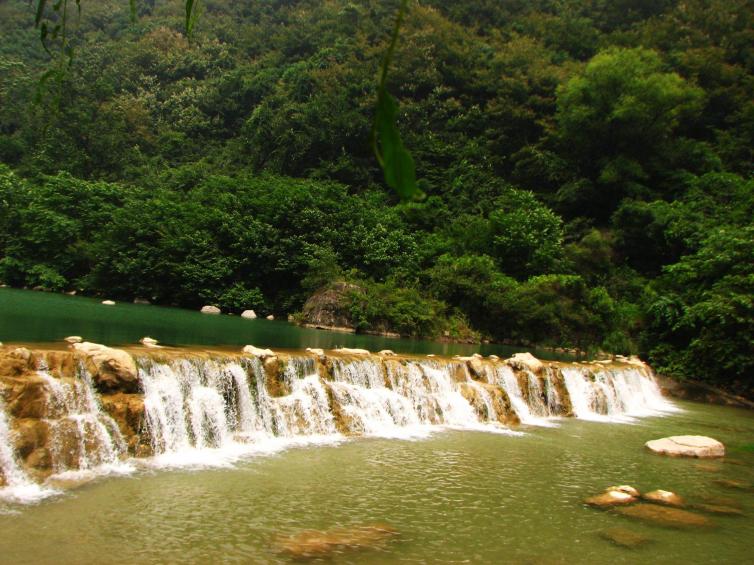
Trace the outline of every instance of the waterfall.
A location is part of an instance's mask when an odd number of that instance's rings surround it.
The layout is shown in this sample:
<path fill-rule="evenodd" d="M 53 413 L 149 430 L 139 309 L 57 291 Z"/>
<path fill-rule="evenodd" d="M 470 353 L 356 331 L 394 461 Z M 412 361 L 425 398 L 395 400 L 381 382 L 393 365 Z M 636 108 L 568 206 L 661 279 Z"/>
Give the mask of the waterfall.
<path fill-rule="evenodd" d="M 226 465 L 244 455 L 281 449 L 290 443 L 334 441 L 338 435 L 325 388 L 316 372 L 314 364 L 307 359 L 290 359 L 282 374 L 282 385 L 288 394 L 273 396 L 266 385 L 265 369 L 257 358 L 220 360 L 180 359 L 164 362 L 154 362 L 149 359 L 141 359 L 139 373 L 144 392 L 145 415 L 157 466 L 205 466 Z"/>
<path fill-rule="evenodd" d="M 517 415 L 523 424 L 533 425 L 547 427 L 553 427 L 557 425 L 553 422 L 548 420 L 545 416 L 551 415 L 545 408 L 540 398 L 540 392 L 538 382 L 534 390 L 535 394 L 528 394 L 529 399 L 533 397 L 537 399 L 537 407 L 539 413 L 535 413 L 531 406 L 526 400 L 519 384 L 518 378 L 511 367 L 507 365 L 498 365 L 495 371 L 498 385 L 505 390 Z M 536 376 L 527 371 L 525 373 L 528 382 L 531 382 L 530 377 L 537 381 Z"/>
<path fill-rule="evenodd" d="M 4 402 L 0 399 L 0 480 L 0 500 L 11 502 L 30 503 L 47 497 L 56 493 L 53 489 L 43 487 L 33 482 L 18 464 L 13 447 L 12 434 Z"/>
<path fill-rule="evenodd" d="M 582 419 L 600 421 L 631 422 L 637 417 L 655 415 L 678 410 L 674 405 L 663 398 L 658 386 L 650 374 L 638 368 L 622 368 L 618 370 L 596 369 L 577 367 L 563 367 L 561 371 L 571 402 L 575 416 Z"/>
<path fill-rule="evenodd" d="M 472 430 L 517 435 L 507 424 L 519 420 L 525 425 L 557 426 L 565 415 L 596 421 L 629 422 L 638 417 L 663 414 L 677 409 L 663 398 L 650 370 L 646 367 L 602 364 L 576 365 L 548 364 L 530 368 L 479 358 L 449 360 L 367 356 L 331 356 L 324 359 L 309 355 L 251 356 L 161 356 L 155 353 L 135 359 L 141 393 L 108 393 L 100 399 L 90 374 L 81 362 L 66 376 L 52 374 L 43 360 L 27 381 L 26 397 L 36 415 L 19 409 L 19 394 L 12 387 L 0 388 L 0 469 L 0 499 L 33 500 L 54 491 L 40 488 L 30 476 L 49 476 L 56 479 L 134 470 L 133 460 L 126 459 L 127 451 L 139 456 L 150 455 L 143 464 L 158 467 L 228 466 L 244 456 L 278 451 L 292 445 L 331 443 L 353 436 L 414 439 L 445 429 Z M 33 444 L 33 458 L 27 448 L 21 458 L 15 447 L 13 425 L 32 430 L 34 418 L 47 439 L 43 446 Z M 18 412 L 26 421 L 11 418 Z M 112 417 L 100 407 L 103 402 Z"/>
<path fill-rule="evenodd" d="M 58 476 L 76 476 L 76 472 L 129 472 L 130 466 L 121 464 L 121 458 L 126 454 L 126 444 L 114 420 L 102 411 L 90 375 L 83 366 L 79 366 L 76 377 L 71 383 L 55 378 L 42 365 L 36 374 L 45 381 L 47 391 L 48 421 L 50 432 L 50 452 L 52 457 L 53 469 Z"/>

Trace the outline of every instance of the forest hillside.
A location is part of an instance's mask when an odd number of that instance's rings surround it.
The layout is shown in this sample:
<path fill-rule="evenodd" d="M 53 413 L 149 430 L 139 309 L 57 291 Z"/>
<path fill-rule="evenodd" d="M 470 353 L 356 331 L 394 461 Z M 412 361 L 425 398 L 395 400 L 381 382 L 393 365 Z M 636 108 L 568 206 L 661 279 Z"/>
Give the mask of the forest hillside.
<path fill-rule="evenodd" d="M 251 307 L 261 314 L 299 314 L 310 296 L 340 292 L 338 310 L 356 330 L 451 339 L 482 339 L 642 354 L 664 375 L 712 381 L 743 392 L 752 388 L 754 337 L 754 3 L 750 0 L 479 0 L 410 2 L 387 82 L 400 107 L 398 126 L 415 162 L 423 199 L 404 203 L 385 184 L 369 143 L 380 62 L 386 50 L 398 2 L 379 0 L 202 0 L 191 42 L 185 37 L 183 3 L 175 0 L 138 1 L 135 20 L 125 0 L 85 1 L 67 30 L 73 56 L 63 71 L 41 45 L 32 4 L 24 0 L 0 2 L 0 280 L 7 285 L 193 307 L 213 303 L 232 313 Z"/>

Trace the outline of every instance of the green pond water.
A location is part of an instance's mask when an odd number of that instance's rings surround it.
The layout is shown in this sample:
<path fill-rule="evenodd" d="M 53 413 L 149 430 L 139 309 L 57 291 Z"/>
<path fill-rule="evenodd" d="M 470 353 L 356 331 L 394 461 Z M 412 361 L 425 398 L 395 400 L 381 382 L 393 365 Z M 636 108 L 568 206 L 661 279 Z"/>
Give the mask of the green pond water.
<path fill-rule="evenodd" d="M 453 355 L 467 355 L 476 352 L 507 357 L 517 352 L 530 351 L 542 359 L 564 359 L 569 358 L 550 351 L 527 347 L 516 347 L 493 344 L 472 345 L 360 335 L 303 328 L 286 322 L 261 319 L 249 320 L 227 315 L 207 315 L 183 309 L 120 303 L 113 306 L 102 305 L 100 300 L 49 293 L 10 289 L 0 289 L 0 342 L 57 342 L 70 335 L 80 335 L 86 340 L 109 345 L 135 344 L 146 335 L 168 345 L 213 346 L 239 346 L 251 344 L 261 347 L 300 349 L 311 347 L 330 349 L 338 347 L 364 348 L 373 351 L 391 349 L 399 353 Z"/>
<path fill-rule="evenodd" d="M 650 417 L 631 425 L 562 419 L 558 428 L 523 428 L 525 435 L 516 437 L 489 433 L 445 431 L 419 441 L 356 439 L 332 446 L 303 447 L 245 460 L 230 468 L 195 470 L 142 470 L 123 478 L 104 478 L 37 505 L 4 507 L 0 520 L 0 561 L 7 563 L 286 563 L 289 559 L 276 551 L 278 538 L 305 530 L 387 523 L 399 534 L 382 548 L 335 554 L 332 563 L 751 563 L 754 534 L 754 490 L 730 490 L 714 482 L 719 479 L 754 481 L 754 456 L 746 448 L 754 439 L 754 416 L 749 411 L 684 403 L 683 412 L 664 417 Z M 615 484 L 630 484 L 644 491 L 660 488 L 677 492 L 690 502 L 721 497 L 744 510 L 744 517 L 711 516 L 712 527 L 681 531 L 654 526 L 584 506 L 582 499 Z M 706 461 L 667 458 L 646 452 L 642 444 L 651 438 L 688 433 L 710 435 L 726 443 L 730 452 L 724 460 Z M 600 532 L 619 526 L 647 536 L 653 541 L 638 549 L 621 548 L 600 537 Z"/>

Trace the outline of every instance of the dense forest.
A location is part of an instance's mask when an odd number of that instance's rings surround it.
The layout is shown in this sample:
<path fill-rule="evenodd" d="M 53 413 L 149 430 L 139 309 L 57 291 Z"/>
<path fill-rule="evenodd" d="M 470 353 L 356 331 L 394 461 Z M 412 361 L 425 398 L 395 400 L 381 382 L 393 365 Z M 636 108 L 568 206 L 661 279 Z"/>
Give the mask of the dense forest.
<path fill-rule="evenodd" d="M 248 308 L 279 315 L 297 312 L 313 292 L 347 280 L 346 306 L 358 331 L 384 329 L 415 336 L 487 339 L 641 353 L 661 372 L 676 377 L 710 380 L 740 391 L 750 390 L 754 356 L 754 2 L 750 0 L 481 0 L 410 2 L 387 82 L 400 105 L 399 128 L 415 160 L 423 199 L 404 203 L 386 186 L 370 145 L 378 73 L 399 2 L 381 0 L 202 0 L 191 40 L 185 38 L 183 1 L 137 0 L 134 19 L 125 0 L 85 1 L 67 26 L 73 58 L 63 60 L 41 47 L 32 4 L 24 0 L 0 2 L 0 281 L 8 285 L 193 307 L 212 302 L 231 312 Z"/>

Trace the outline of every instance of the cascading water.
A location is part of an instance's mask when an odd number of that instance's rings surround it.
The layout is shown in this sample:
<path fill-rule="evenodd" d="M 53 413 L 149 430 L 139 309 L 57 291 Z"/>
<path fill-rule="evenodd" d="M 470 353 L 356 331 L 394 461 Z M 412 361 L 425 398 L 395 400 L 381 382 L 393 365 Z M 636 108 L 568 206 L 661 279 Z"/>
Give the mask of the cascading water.
<path fill-rule="evenodd" d="M 48 421 L 50 432 L 50 451 L 52 458 L 53 469 L 58 477 L 83 472 L 128 472 L 133 469 L 120 461 L 126 452 L 126 445 L 116 423 L 113 419 L 102 411 L 90 375 L 83 366 L 79 366 L 76 377 L 71 383 L 54 378 L 43 365 L 37 373 L 45 382 L 47 391 Z"/>
<path fill-rule="evenodd" d="M 448 428 L 517 434 L 504 424 L 518 420 L 528 425 L 555 426 L 554 420 L 571 414 L 578 418 L 616 422 L 675 410 L 674 406 L 663 399 L 650 371 L 639 366 L 561 365 L 550 364 L 535 372 L 503 362 L 483 360 L 426 360 L 335 355 L 320 361 L 310 355 L 270 357 L 205 357 L 193 355 L 163 359 L 146 355 L 136 359 L 142 394 L 112 394 L 103 402 L 119 423 L 102 410 L 92 377 L 82 364 L 66 377 L 53 375 L 43 362 L 33 374 L 45 412 L 36 422 L 50 433 L 48 443 L 41 448 L 51 462 L 41 475 L 66 478 L 73 475 L 134 470 L 132 461 L 123 462 L 128 447 L 141 456 L 151 447 L 152 456 L 144 464 L 158 466 L 226 466 L 243 456 L 280 450 L 291 445 L 342 441 L 344 436 L 357 435 L 403 438 L 423 437 L 438 429 Z M 0 497 L 32 500 L 52 492 L 37 486 L 23 469 L 41 458 L 21 459 L 14 449 L 13 425 L 28 426 L 29 422 L 16 422 L 0 403 L 0 486 Z M 6 399 L 18 409 L 17 394 L 6 388 Z M 127 443 L 118 427 L 127 430 Z"/>
<path fill-rule="evenodd" d="M 146 358 L 140 361 L 140 378 L 144 391 L 145 415 L 157 464 L 166 465 L 211 465 L 226 464 L 240 456 L 255 452 L 279 449 L 284 446 L 283 440 L 321 441 L 325 435 L 334 438 L 338 433 L 328 404 L 327 393 L 309 360 L 289 360 L 283 375 L 283 383 L 289 393 L 281 396 L 272 396 L 265 385 L 265 369 L 257 358 L 233 360 L 210 361 L 180 359 L 167 362 L 154 362 Z"/>
<path fill-rule="evenodd" d="M 8 417 L 6 413 L 5 405 L 0 398 L 0 500 L 13 502 L 28 503 L 40 500 L 57 492 L 53 489 L 45 488 L 33 482 L 18 464 L 15 456 Z"/>
<path fill-rule="evenodd" d="M 507 365 L 500 365 L 495 368 L 495 375 L 498 385 L 505 390 L 509 397 L 512 405 L 520 420 L 524 424 L 551 427 L 558 425 L 548 420 L 545 416 L 551 415 L 544 407 L 541 400 L 539 400 L 540 394 L 538 384 L 534 395 L 528 395 L 530 399 L 533 396 L 538 399 L 538 407 L 541 414 L 534 414 L 532 407 L 526 400 L 519 384 L 518 378 L 511 367 Z M 526 373 L 527 379 L 530 375 L 536 380 L 536 376 L 527 371 Z"/>
<path fill-rule="evenodd" d="M 619 421 L 630 422 L 636 417 L 654 415 L 678 410 L 663 398 L 658 386 L 649 373 L 637 368 L 628 368 L 615 370 L 566 367 L 561 370 L 575 416 L 582 419 L 601 421 Z"/>

